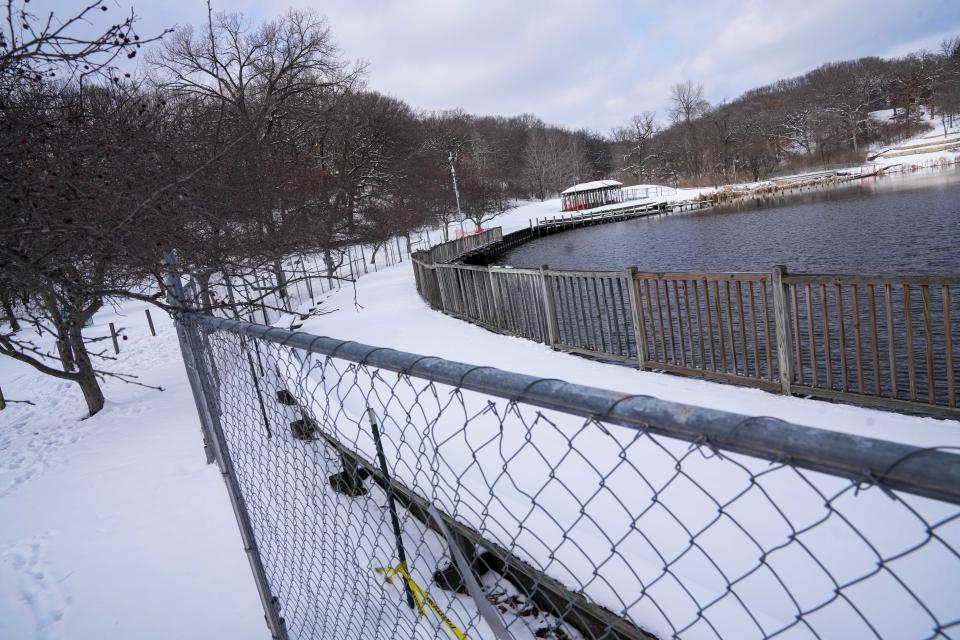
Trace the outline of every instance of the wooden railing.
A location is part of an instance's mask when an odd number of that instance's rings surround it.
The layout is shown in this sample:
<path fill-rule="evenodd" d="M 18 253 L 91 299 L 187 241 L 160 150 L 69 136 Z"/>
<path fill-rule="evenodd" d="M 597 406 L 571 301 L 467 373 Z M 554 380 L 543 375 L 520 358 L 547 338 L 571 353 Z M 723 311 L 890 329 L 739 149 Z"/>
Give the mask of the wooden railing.
<path fill-rule="evenodd" d="M 775 332 L 773 289 L 770 283 L 770 273 L 638 273 L 634 277 L 640 311 L 641 334 L 644 338 L 644 366 L 774 390 L 781 388 Z"/>
<path fill-rule="evenodd" d="M 467 253 L 503 240 L 502 230 L 499 226 L 480 233 L 468 235 L 463 237 L 436 245 L 430 249 L 414 252 L 411 257 L 425 264 L 429 265 L 452 262 Z"/>
<path fill-rule="evenodd" d="M 528 338 L 561 350 L 619 362 L 635 362 L 637 366 L 798 395 L 809 395 L 958 418 L 954 346 L 960 339 L 955 321 L 960 315 L 960 275 L 879 275 L 791 274 L 783 267 L 774 267 L 769 273 L 619 272 L 589 272 L 425 262 L 415 254 L 413 263 L 419 293 L 434 308 L 501 333 Z M 434 254 L 463 256 L 473 251 L 498 252 L 499 235 L 489 232 L 488 243 L 478 242 L 470 249 L 445 249 Z M 504 241 L 522 243 L 537 234 L 509 234 Z"/>
<path fill-rule="evenodd" d="M 862 396 L 891 407 L 905 407 L 920 403 L 956 408 L 957 398 L 954 346 L 957 339 L 955 321 L 960 310 L 960 275 L 941 276 L 919 275 L 826 275 L 799 274 L 785 276 L 790 316 L 792 320 L 793 392 L 830 397 Z"/>

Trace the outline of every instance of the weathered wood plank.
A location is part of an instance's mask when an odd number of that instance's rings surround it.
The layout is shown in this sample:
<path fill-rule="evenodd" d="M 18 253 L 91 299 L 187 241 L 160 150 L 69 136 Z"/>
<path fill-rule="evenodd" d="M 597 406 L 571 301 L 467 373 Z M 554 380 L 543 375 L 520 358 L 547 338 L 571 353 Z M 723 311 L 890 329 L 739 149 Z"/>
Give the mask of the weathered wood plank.
<path fill-rule="evenodd" d="M 807 327 L 809 347 L 809 360 L 811 372 L 812 386 L 818 386 L 819 383 L 816 350 L 813 315 L 811 285 L 807 284 L 805 287 L 805 297 L 807 321 Z"/>
<path fill-rule="evenodd" d="M 867 288 L 868 314 L 870 321 L 871 348 L 873 375 L 874 375 L 874 395 L 880 396 L 881 390 L 881 375 L 879 363 L 879 345 L 875 296 L 875 285 L 868 283 Z"/>
<path fill-rule="evenodd" d="M 785 267 L 781 265 L 775 265 L 771 275 L 771 283 L 773 291 L 773 302 L 776 333 L 776 339 L 781 392 L 785 394 L 791 394 L 793 366 L 792 328 L 787 303 L 789 293 L 784 278 L 787 272 Z"/>
<path fill-rule="evenodd" d="M 686 279 L 682 280 L 684 306 L 685 312 L 687 335 L 687 341 L 690 346 L 690 360 L 691 366 L 696 367 L 696 356 L 693 336 L 691 310 L 688 286 L 688 282 Z"/>
<path fill-rule="evenodd" d="M 837 309 L 838 327 L 838 336 L 841 371 L 841 386 L 843 391 L 848 391 L 848 375 L 846 345 L 846 341 L 845 318 L 843 300 L 842 288 L 840 284 L 834 284 L 834 290 Z"/>
<path fill-rule="evenodd" d="M 709 338 L 711 362 L 711 370 L 718 371 L 717 365 L 716 351 L 713 327 L 711 304 L 709 289 L 709 283 L 705 278 L 703 282 L 705 302 L 705 306 L 707 318 L 707 323 Z"/>
<path fill-rule="evenodd" d="M 758 378 L 762 378 L 763 376 L 760 366 L 760 351 L 758 335 L 758 321 L 756 311 L 754 288 L 753 282 L 747 284 L 749 293 L 750 320 L 752 336 L 754 369 Z"/>
<path fill-rule="evenodd" d="M 557 322 L 556 303 L 553 295 L 552 284 L 545 272 L 549 269 L 545 264 L 541 269 L 541 273 L 540 278 L 542 290 L 542 296 L 547 325 L 547 343 L 551 348 L 555 348 L 559 340 L 559 334 Z"/>
<path fill-rule="evenodd" d="M 899 386 L 897 372 L 896 354 L 895 345 L 895 328 L 893 319 L 892 302 L 893 293 L 891 284 L 884 284 L 886 320 L 886 324 L 888 339 L 888 357 L 891 380 L 891 395 L 893 399 L 897 399 Z"/>
<path fill-rule="evenodd" d="M 904 305 L 904 318 L 906 329 L 907 357 L 909 393 L 911 401 L 916 401 L 917 397 L 916 378 L 914 349 L 912 315 L 910 289 L 909 283 L 902 286 Z"/>
<path fill-rule="evenodd" d="M 955 285 L 960 284 L 960 274 L 948 274 L 942 275 L 932 274 L 822 274 L 788 274 L 787 282 L 794 285 L 807 284 L 842 285 L 856 284 L 861 285 L 873 284 L 878 285 L 888 284 L 897 285 L 901 284 L 924 285 Z"/>
<path fill-rule="evenodd" d="M 736 291 L 736 296 L 739 319 L 739 334 L 742 351 L 744 375 L 750 377 L 749 362 L 749 352 L 747 344 L 744 311 L 744 307 L 742 293 L 742 281 L 735 281 Z"/>
<path fill-rule="evenodd" d="M 678 335 L 680 347 L 680 360 L 681 366 L 687 366 L 686 347 L 686 341 L 684 335 L 682 318 L 683 320 L 679 296 L 679 286 L 677 280 L 671 280 L 673 292 L 674 301 L 676 308 L 676 312 Z"/>
<path fill-rule="evenodd" d="M 770 317 L 768 302 L 767 279 L 760 280 L 762 309 L 764 326 L 764 335 L 766 362 L 769 381 L 774 381 L 778 378 L 774 375 L 773 364 L 773 345 L 776 341 L 771 342 Z"/>
<path fill-rule="evenodd" d="M 860 394 L 864 394 L 864 379 L 861 334 L 861 325 L 858 284 L 854 283 L 851 287 L 854 340 L 855 358 L 855 363 L 857 371 L 857 389 Z"/>
<path fill-rule="evenodd" d="M 693 288 L 693 295 L 694 305 L 697 327 L 697 331 L 700 359 L 700 369 L 707 369 L 704 344 L 705 340 L 702 317 L 699 292 L 698 287 L 698 281 L 694 279 L 690 281 Z"/>
<path fill-rule="evenodd" d="M 631 318 L 633 323 L 635 343 L 638 365 L 639 370 L 645 370 L 647 361 L 649 357 L 647 353 L 646 330 L 644 323 L 644 316 L 640 307 L 640 303 L 639 286 L 640 282 L 636 277 L 636 271 L 634 267 L 627 271 L 626 278 L 630 308 Z"/>
<path fill-rule="evenodd" d="M 797 286 L 793 286 L 787 285 L 790 292 L 790 302 L 792 310 L 791 314 L 793 323 L 792 332 L 795 352 L 794 363 L 797 368 L 798 374 L 797 382 L 805 384 L 805 373 L 802 355 L 801 338 Z"/>
<path fill-rule="evenodd" d="M 933 341 L 933 336 L 932 321 L 930 309 L 930 294 L 928 285 L 921 285 L 921 293 L 923 322 L 925 341 L 925 354 L 928 394 L 928 401 L 931 405 L 936 403 L 936 386 L 934 366 L 933 353 L 934 346 Z"/>
<path fill-rule="evenodd" d="M 948 286 L 944 285 L 942 289 L 943 316 L 945 361 L 947 392 L 948 396 L 947 400 L 950 407 L 957 407 L 954 373 L 952 327 L 951 320 L 950 297 L 950 291 Z"/>
<path fill-rule="evenodd" d="M 650 358 L 658 361 L 664 360 L 666 356 L 661 354 L 659 347 L 655 321 L 654 322 L 653 307 L 651 297 L 649 280 L 644 278 L 642 281 L 644 286 L 644 291 L 646 299 L 646 309 L 649 315 L 649 323 L 651 342 L 654 350 L 649 355 Z M 637 282 L 642 282 L 638 277 Z"/>

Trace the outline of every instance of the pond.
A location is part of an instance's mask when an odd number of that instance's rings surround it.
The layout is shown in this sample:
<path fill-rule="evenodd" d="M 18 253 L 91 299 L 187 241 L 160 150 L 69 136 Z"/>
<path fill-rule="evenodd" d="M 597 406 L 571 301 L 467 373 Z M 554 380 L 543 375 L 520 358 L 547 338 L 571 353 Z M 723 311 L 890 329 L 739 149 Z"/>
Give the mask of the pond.
<path fill-rule="evenodd" d="M 583 228 L 540 238 L 505 253 L 496 263 L 535 268 L 547 263 L 553 269 L 590 270 L 619 270 L 633 265 L 642 271 L 769 271 L 774 264 L 784 264 L 791 272 L 853 273 L 960 273 L 960 170 L 943 170 L 868 179 L 846 185 L 821 189 L 715 209 L 632 220 Z"/>

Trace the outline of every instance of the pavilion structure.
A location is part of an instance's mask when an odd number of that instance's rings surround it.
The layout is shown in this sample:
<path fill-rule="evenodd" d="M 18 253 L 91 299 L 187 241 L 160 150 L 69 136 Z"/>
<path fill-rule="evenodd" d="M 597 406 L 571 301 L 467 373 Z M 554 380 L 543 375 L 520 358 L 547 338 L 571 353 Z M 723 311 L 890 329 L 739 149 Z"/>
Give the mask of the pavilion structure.
<path fill-rule="evenodd" d="M 599 180 L 575 185 L 561 192 L 562 211 L 574 211 L 623 202 L 622 183 L 615 180 Z"/>

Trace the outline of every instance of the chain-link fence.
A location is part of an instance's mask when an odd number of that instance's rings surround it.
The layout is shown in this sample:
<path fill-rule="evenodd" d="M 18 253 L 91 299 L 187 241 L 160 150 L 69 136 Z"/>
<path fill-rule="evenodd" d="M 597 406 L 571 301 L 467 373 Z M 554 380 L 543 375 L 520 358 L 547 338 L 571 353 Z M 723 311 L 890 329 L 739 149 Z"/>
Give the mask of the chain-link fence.
<path fill-rule="evenodd" d="M 286 316 L 289 324 L 298 322 L 298 317 L 313 313 L 328 293 L 356 281 L 366 274 L 401 263 L 412 253 L 411 239 L 409 235 L 392 237 L 376 243 L 347 245 L 317 252 L 289 255 L 282 259 L 266 260 L 237 261 L 208 276 L 206 285 L 202 286 L 193 277 L 191 295 L 221 315 L 273 324 Z M 427 236 L 418 243 L 429 241 L 429 230 L 424 230 L 416 235 Z"/>
<path fill-rule="evenodd" d="M 272 632 L 278 638 L 585 638 L 927 638 L 960 637 L 960 456 L 949 450 L 925 449 L 624 394 L 229 320 L 184 314 L 179 323 L 185 358 L 203 421 L 225 475 Z"/>

